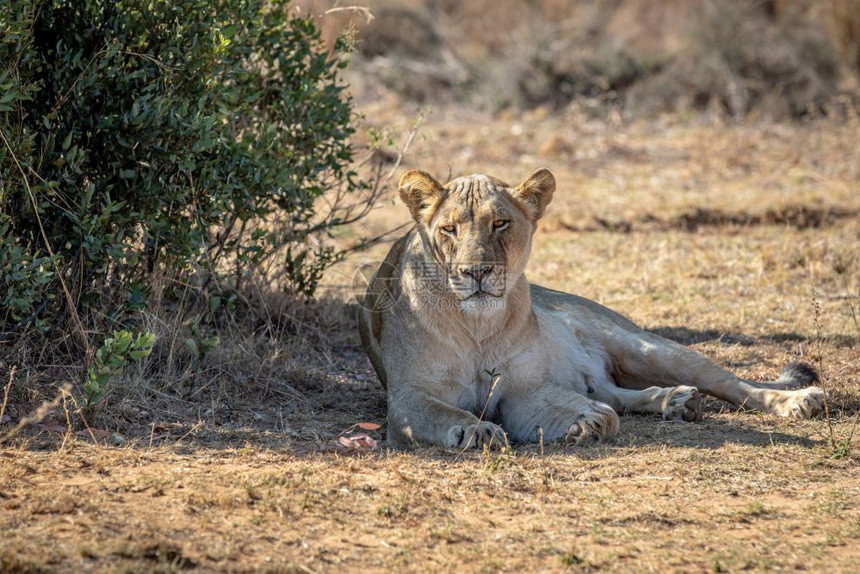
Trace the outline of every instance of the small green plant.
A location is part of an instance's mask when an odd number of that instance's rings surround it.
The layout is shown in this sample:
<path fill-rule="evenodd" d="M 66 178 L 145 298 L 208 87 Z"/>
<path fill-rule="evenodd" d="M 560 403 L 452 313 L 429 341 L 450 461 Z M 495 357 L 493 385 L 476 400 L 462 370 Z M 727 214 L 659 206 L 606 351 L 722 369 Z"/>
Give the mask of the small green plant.
<path fill-rule="evenodd" d="M 484 444 L 482 456 L 484 463 L 483 469 L 487 472 L 493 473 L 505 468 L 515 467 L 518 466 L 513 450 L 509 446 L 505 445 L 497 452 L 492 451 L 489 445 Z"/>
<path fill-rule="evenodd" d="M 852 442 L 856 429 L 857 425 L 860 420 L 860 415 L 855 415 L 851 429 L 847 437 L 837 440 L 835 440 L 832 449 L 831 457 L 835 459 L 842 459 L 850 457 Z"/>
<path fill-rule="evenodd" d="M 377 149 L 386 147 L 391 148 L 395 146 L 394 141 L 387 127 L 380 130 L 370 126 L 367 133 L 370 140 L 369 148 L 373 149 Z"/>
<path fill-rule="evenodd" d="M 828 395 L 828 389 L 825 383 L 826 379 L 823 362 L 822 344 L 823 338 L 822 334 L 821 313 L 821 307 L 817 291 L 813 283 L 811 293 L 811 297 L 813 309 L 813 322 L 816 330 L 818 370 L 820 378 L 820 383 L 821 387 L 824 391 L 824 414 L 827 426 L 829 437 L 829 443 L 833 453 L 836 449 L 836 441 L 833 427 L 830 415 Z"/>
<path fill-rule="evenodd" d="M 747 507 L 745 513 L 748 516 L 756 516 L 754 517 L 762 516 L 768 513 L 767 507 L 760 501 L 752 501 Z"/>
<path fill-rule="evenodd" d="M 220 345 L 220 339 L 215 333 L 213 329 L 207 329 L 201 326 L 198 320 L 191 325 L 191 336 L 184 342 L 193 355 L 193 371 L 199 371 L 203 361 L 208 354 Z"/>
<path fill-rule="evenodd" d="M 183 378 L 183 385 L 184 389 L 183 393 L 186 398 L 190 398 L 194 390 L 194 384 L 198 374 L 201 372 L 206 356 L 219 346 L 221 342 L 215 330 L 201 325 L 199 320 L 195 320 L 192 324 L 190 330 L 192 335 L 186 339 L 185 344 L 192 354 L 191 371 L 190 375 Z"/>
<path fill-rule="evenodd" d="M 136 338 L 131 332 L 123 330 L 114 332 L 112 336 L 106 339 L 95 355 L 94 362 L 89 367 L 87 380 L 84 385 L 84 410 L 86 415 L 91 415 L 98 406 L 109 388 L 112 378 L 122 373 L 125 366 L 129 361 L 137 362 L 150 354 L 156 337 L 153 333 L 147 332 L 139 333 Z"/>
<path fill-rule="evenodd" d="M 409 510 L 409 503 L 405 496 L 397 496 L 392 499 L 388 500 L 387 503 L 377 508 L 377 515 L 390 519 L 396 519 L 401 518 L 408 514 Z"/>
<path fill-rule="evenodd" d="M 855 414 L 854 421 L 847 437 L 843 439 L 837 439 L 830 416 L 830 408 L 828 394 L 828 389 L 825 384 L 826 378 L 823 366 L 821 312 L 821 307 L 815 286 L 813 285 L 812 290 L 813 320 L 816 330 L 818 346 L 817 356 L 821 387 L 825 391 L 824 404 L 824 413 L 827 424 L 829 437 L 830 456 L 835 459 L 847 458 L 851 452 L 851 445 L 858 421 L 858 416 Z M 838 269 L 835 270 L 840 273 Z"/>

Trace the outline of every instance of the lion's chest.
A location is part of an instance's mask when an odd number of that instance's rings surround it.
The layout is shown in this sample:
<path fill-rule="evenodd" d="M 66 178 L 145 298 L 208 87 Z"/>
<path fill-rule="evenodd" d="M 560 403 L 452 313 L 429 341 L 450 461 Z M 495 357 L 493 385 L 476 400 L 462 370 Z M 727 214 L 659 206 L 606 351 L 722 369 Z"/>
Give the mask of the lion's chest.
<path fill-rule="evenodd" d="M 575 334 L 562 326 L 546 326 L 541 329 L 540 336 L 530 341 L 515 340 L 461 354 L 449 366 L 446 378 L 452 383 L 453 404 L 478 415 L 484 413 L 489 419 L 507 397 L 528 395 L 531 391 L 549 384 L 560 385 L 580 394 L 587 394 L 591 382 L 607 371 L 603 358 L 592 353 Z"/>

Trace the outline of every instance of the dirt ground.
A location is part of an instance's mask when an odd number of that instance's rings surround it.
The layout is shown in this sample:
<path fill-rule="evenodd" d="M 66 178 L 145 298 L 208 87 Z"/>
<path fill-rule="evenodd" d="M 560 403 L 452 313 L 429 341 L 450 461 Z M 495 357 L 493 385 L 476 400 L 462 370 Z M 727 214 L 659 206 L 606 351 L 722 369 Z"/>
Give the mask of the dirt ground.
<path fill-rule="evenodd" d="M 344 325 L 344 343 L 321 353 L 328 360 L 307 366 L 304 376 L 268 384 L 248 376 L 244 391 L 228 405 L 194 406 L 182 417 L 165 417 L 133 395 L 125 405 L 139 414 L 139 424 L 104 423 L 92 433 L 64 434 L 62 411 L 0 448 L 0 572 L 164 571 L 381 572 L 417 571 L 486 572 L 574 571 L 693 572 L 783 571 L 860 572 L 860 404 L 860 128 L 856 118 L 788 124 L 724 124 L 714 118 L 667 117 L 632 123 L 610 115 L 595 117 L 575 105 L 556 115 L 539 110 L 491 115 L 464 109 L 421 110 L 387 93 L 364 93 L 360 99 L 364 125 L 357 144 L 364 145 L 370 126 L 401 144 L 418 115 L 427 115 L 401 167 L 423 168 L 440 178 L 481 171 L 515 183 L 543 164 L 555 172 L 559 189 L 536 238 L 529 275 L 533 281 L 593 298 L 648 328 L 687 344 L 747 378 L 773 379 L 785 363 L 802 358 L 819 366 L 830 395 L 830 417 L 801 422 L 739 410 L 711 400 L 700 422 L 677 424 L 646 416 L 623 417 L 619 436 L 600 447 L 524 446 L 493 453 L 446 453 L 433 448 L 401 453 L 384 446 L 385 397 L 359 347 L 351 318 Z M 380 259 L 387 244 L 354 255 L 328 275 L 328 296 L 348 312 L 355 268 Z M 389 200 L 360 227 L 338 238 L 346 244 L 364 234 L 380 234 L 408 220 L 392 189 Z M 365 433 L 380 444 L 352 454 L 334 447 L 341 433 Z M 212 377 L 235 375 L 227 358 Z"/>
<path fill-rule="evenodd" d="M 704 422 L 676 426 L 657 420 L 624 418 L 620 435 L 609 445 L 590 449 L 518 448 L 512 453 L 449 455 L 433 450 L 399 454 L 385 449 L 361 457 L 345 457 L 295 446 L 283 438 L 256 436 L 218 446 L 195 443 L 150 449 L 144 444 L 120 449 L 76 443 L 58 451 L 7 451 L 2 454 L 3 564 L 6 571 L 169 571 L 193 568 L 224 571 L 636 571 L 720 572 L 790 570 L 857 572 L 860 480 L 856 457 L 833 460 L 824 444 L 821 422 L 793 423 L 755 415 L 711 412 Z"/>

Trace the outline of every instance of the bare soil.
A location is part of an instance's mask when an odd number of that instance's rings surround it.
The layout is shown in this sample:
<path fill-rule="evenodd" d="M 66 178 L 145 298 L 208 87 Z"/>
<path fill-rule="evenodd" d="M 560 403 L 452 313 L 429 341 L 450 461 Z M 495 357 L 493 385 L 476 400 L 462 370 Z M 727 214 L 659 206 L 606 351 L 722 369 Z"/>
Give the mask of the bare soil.
<path fill-rule="evenodd" d="M 241 344 L 211 356 L 210 383 L 244 375 L 243 386 L 206 405 L 190 401 L 182 413 L 160 411 L 150 395 L 129 393 L 118 416 L 94 422 L 92 432 L 68 433 L 61 408 L 0 449 L 0 571 L 279 571 L 283 572 L 396 571 L 551 571 L 718 572 L 761 571 L 860 572 L 860 409 L 860 131 L 856 118 L 789 124 L 729 124 L 675 116 L 629 123 L 613 117 L 593 118 L 574 105 L 559 114 L 540 110 L 489 115 L 460 108 L 435 109 L 425 121 L 402 167 L 419 167 L 441 178 L 478 171 L 516 182 L 543 164 L 554 170 L 560 187 L 536 238 L 530 270 L 531 280 L 593 298 L 651 329 L 689 345 L 747 378 L 773 379 L 786 362 L 801 359 L 818 364 L 830 395 L 830 417 L 801 422 L 741 410 L 711 400 L 700 422 L 677 424 L 646 416 L 623 417 L 618 437 L 591 449 L 535 444 L 492 453 L 448 453 L 432 448 L 400 453 L 384 446 L 385 428 L 365 431 L 380 446 L 349 454 L 335 448 L 337 437 L 363 421 L 384 425 L 385 398 L 355 337 L 350 287 L 356 267 L 385 255 L 386 244 L 355 255 L 328 275 L 328 302 L 345 318 L 330 329 L 339 343 L 296 358 L 305 370 L 264 380 L 248 362 L 249 349 Z M 390 93 L 364 93 L 360 101 L 366 123 L 402 142 L 419 111 Z M 358 229 L 337 239 L 346 245 L 362 234 L 379 234 L 409 220 L 391 189 L 389 201 Z M 269 353 L 295 354 L 295 340 Z"/>

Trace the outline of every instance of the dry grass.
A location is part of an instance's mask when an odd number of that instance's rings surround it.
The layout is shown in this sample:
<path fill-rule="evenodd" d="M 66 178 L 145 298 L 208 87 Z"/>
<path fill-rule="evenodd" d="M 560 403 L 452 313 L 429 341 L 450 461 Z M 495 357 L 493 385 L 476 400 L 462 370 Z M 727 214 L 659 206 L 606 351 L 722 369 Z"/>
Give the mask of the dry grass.
<path fill-rule="evenodd" d="M 115 449 L 77 443 L 59 452 L 5 451 L 1 466 L 5 569 L 14 571 L 175 570 L 192 566 L 225 571 L 273 570 L 282 571 L 514 571 L 559 570 L 707 571 L 768 570 L 851 571 L 859 533 L 857 457 L 836 460 L 827 455 L 818 423 L 788 423 L 768 417 L 712 412 L 705 422 L 680 426 L 660 421 L 624 418 L 620 436 L 608 446 L 579 450 L 548 447 L 543 455 L 528 447 L 506 455 L 470 455 L 456 459 L 434 450 L 405 453 L 382 452 L 355 459 L 290 448 L 281 437 L 252 435 L 247 445 L 194 444 L 150 449 L 144 444 Z"/>
<path fill-rule="evenodd" d="M 860 416 L 860 330 L 855 319 L 860 305 L 860 133 L 855 120 L 727 125 L 675 117 L 631 123 L 611 118 L 596 121 L 574 105 L 559 115 L 540 110 L 492 117 L 460 107 L 432 112 L 405 167 L 420 167 L 439 176 L 481 171 L 514 181 L 542 164 L 554 169 L 560 189 L 536 240 L 529 274 L 535 282 L 593 297 L 652 329 L 684 342 L 746 377 L 772 378 L 786 362 L 802 357 L 821 365 L 830 394 L 835 450 L 824 420 L 794 421 L 738 410 L 711 400 L 701 423 L 673 424 L 654 417 L 623 417 L 619 437 L 597 448 L 519 446 L 511 452 L 457 456 L 430 448 L 402 454 L 383 447 L 366 455 L 344 456 L 330 448 L 336 435 L 358 422 L 384 422 L 384 395 L 358 345 L 347 286 L 358 263 L 379 258 L 388 246 L 357 254 L 329 275 L 326 303 L 303 309 L 271 302 L 271 323 L 249 334 L 225 325 L 220 349 L 210 355 L 185 398 L 188 357 L 159 350 L 149 361 L 173 362 L 173 384 L 156 393 L 147 382 L 148 370 L 126 372 L 93 437 L 86 433 L 64 435 L 62 408 L 0 450 L 0 571 L 283 571 L 740 571 L 856 571 L 860 524 L 860 432 L 850 435 Z M 408 131 L 416 110 L 387 91 L 379 101 L 361 101 L 366 121 L 395 135 Z M 41 399 L 22 391 L 38 378 L 58 374 L 28 369 L 11 389 L 9 411 L 13 422 Z M 354 233 L 379 233 L 407 220 L 406 210 L 391 200 Z M 821 311 L 816 326 L 812 287 Z"/>

